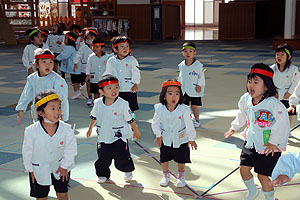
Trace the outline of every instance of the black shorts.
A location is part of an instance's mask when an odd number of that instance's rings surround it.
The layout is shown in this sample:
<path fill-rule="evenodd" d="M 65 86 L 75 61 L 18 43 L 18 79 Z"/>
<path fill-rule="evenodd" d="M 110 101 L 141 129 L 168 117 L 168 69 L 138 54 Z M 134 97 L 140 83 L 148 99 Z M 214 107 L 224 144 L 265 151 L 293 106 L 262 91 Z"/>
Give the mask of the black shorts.
<path fill-rule="evenodd" d="M 283 105 L 287 108 L 289 108 L 290 107 L 289 102 L 288 100 L 280 100 Z M 296 109 L 295 107 L 295 112 L 294 113 L 290 112 L 287 114 L 292 115 L 296 115 Z"/>
<path fill-rule="evenodd" d="M 29 172 L 30 188 L 30 196 L 32 197 L 39 198 L 43 198 L 48 196 L 50 189 L 50 185 L 45 186 L 37 183 L 36 178 L 33 184 L 31 177 L 31 175 Z M 68 172 L 69 176 L 68 180 L 64 180 L 64 182 L 62 182 L 62 179 L 58 180 L 54 177 L 52 173 L 51 172 L 52 185 L 53 185 L 56 192 L 59 193 L 67 193 L 68 191 L 68 185 L 70 178 L 70 171 Z"/>
<path fill-rule="evenodd" d="M 90 92 L 94 94 L 97 93 L 99 93 L 99 87 L 98 83 L 90 83 Z"/>
<path fill-rule="evenodd" d="M 85 83 L 86 75 L 86 73 L 81 72 L 81 83 Z"/>
<path fill-rule="evenodd" d="M 82 80 L 81 75 L 82 74 L 70 74 L 71 78 L 71 82 L 74 83 L 81 83 L 81 78 Z"/>
<path fill-rule="evenodd" d="M 191 97 L 185 93 L 184 96 L 184 104 L 188 105 L 189 106 L 190 101 L 192 106 L 193 105 L 202 106 L 202 102 L 201 97 Z"/>
<path fill-rule="evenodd" d="M 258 173 L 259 174 L 267 176 L 271 176 L 273 170 L 278 160 L 281 155 L 281 152 L 275 152 L 273 157 L 270 153 L 267 157 L 266 154 L 261 154 L 257 153 L 255 148 L 249 149 L 245 148 L 246 142 L 245 142 L 243 146 L 242 151 L 240 157 L 240 164 L 241 166 L 245 166 L 254 167 L 254 172 Z"/>
<path fill-rule="evenodd" d="M 163 162 L 167 162 L 173 160 L 178 163 L 191 163 L 190 156 L 190 150 L 188 146 L 188 143 L 181 144 L 179 148 L 175 148 L 167 146 L 164 145 L 162 141 L 162 145 L 160 149 L 160 160 L 163 164 Z"/>
<path fill-rule="evenodd" d="M 129 106 L 131 110 L 132 111 L 139 110 L 139 108 L 137 100 L 137 95 L 136 93 L 126 92 L 120 92 L 119 94 L 119 98 L 120 97 L 127 101 L 128 103 L 129 101 Z"/>

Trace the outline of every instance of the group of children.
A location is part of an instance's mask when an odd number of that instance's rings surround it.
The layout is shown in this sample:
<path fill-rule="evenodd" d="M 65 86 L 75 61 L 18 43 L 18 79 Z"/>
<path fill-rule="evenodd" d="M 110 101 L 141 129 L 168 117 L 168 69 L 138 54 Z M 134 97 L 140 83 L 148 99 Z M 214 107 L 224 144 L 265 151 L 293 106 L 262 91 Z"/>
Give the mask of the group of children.
<path fill-rule="evenodd" d="M 115 167 L 124 173 L 124 179 L 128 181 L 133 178 L 134 164 L 129 151 L 128 140 L 134 138 L 139 139 L 141 135 L 135 122 L 136 118 L 134 111 L 139 109 L 137 99 L 138 86 L 141 78 L 138 61 L 131 54 L 132 41 L 127 37 L 118 36 L 112 39 L 113 55 L 106 55 L 104 51 L 105 44 L 95 29 L 88 29 L 84 38 L 79 37 L 80 27 L 76 26 L 62 37 L 58 32 L 63 29 L 62 24 L 58 23 L 54 27 L 54 36 L 49 35 L 46 43 L 50 49 L 40 49 L 43 44 L 40 40 L 42 32 L 37 29 L 33 29 L 28 32 L 32 47 L 25 46 L 26 52 L 33 50 L 34 58 L 29 52 L 27 68 L 29 75 L 24 89 L 17 106 L 18 114 L 18 123 L 20 124 L 22 114 L 31 100 L 33 102 L 32 109 L 34 124 L 26 128 L 23 146 L 23 157 L 25 169 L 29 172 L 30 185 L 31 189 L 30 195 L 36 198 L 47 198 L 50 186 L 53 185 L 59 199 L 68 199 L 67 188 L 70 172 L 74 165 L 74 159 L 77 153 L 76 137 L 70 126 L 62 121 L 68 121 L 69 117 L 67 89 L 64 73 L 70 73 L 75 93 L 73 100 L 80 96 L 79 89 L 82 82 L 86 82 L 89 94 L 94 94 L 94 101 L 89 101 L 88 105 L 93 105 L 90 115 L 91 120 L 86 136 L 91 137 L 92 129 L 96 124 L 98 137 L 97 144 L 98 160 L 94 163 L 99 183 L 103 183 L 110 178 L 110 166 L 114 158 Z M 258 63 L 253 66 L 247 78 L 247 92 L 239 99 L 239 112 L 230 129 L 224 136 L 228 138 L 247 123 L 243 134 L 245 141 L 241 156 L 240 170 L 243 181 L 248 189 L 248 193 L 244 199 L 254 199 L 260 194 L 253 180 L 252 167 L 257 174 L 266 199 L 274 199 L 274 190 L 273 185 L 281 184 L 287 180 L 286 176 L 281 176 L 279 180 L 274 174 L 272 183 L 269 179 L 278 160 L 280 162 L 281 151 L 285 150 L 288 140 L 290 124 L 288 113 L 295 114 L 295 107 L 300 101 L 300 90 L 297 67 L 291 65 L 292 49 L 287 45 L 280 45 L 276 51 L 276 64 L 270 67 L 262 63 Z M 196 47 L 193 42 L 185 42 L 182 47 L 182 53 L 185 59 L 179 65 L 179 77 L 174 79 L 163 82 L 158 104 L 154 104 L 154 113 L 152 125 L 152 129 L 156 137 L 155 141 L 160 150 L 160 157 L 163 173 L 160 185 L 167 186 L 170 180 L 169 161 L 173 160 L 178 163 L 178 172 L 177 187 L 185 187 L 186 183 L 184 177 L 185 163 L 190 163 L 190 148 L 197 149 L 195 128 L 200 127 L 198 106 L 202 105 L 201 98 L 204 94 L 205 80 L 203 65 L 195 59 Z M 62 77 L 53 71 L 56 62 L 60 62 L 60 69 Z M 47 42 L 52 38 L 63 38 L 65 45 L 62 49 L 63 42 Z M 191 117 L 191 109 L 194 116 L 194 122 Z"/>

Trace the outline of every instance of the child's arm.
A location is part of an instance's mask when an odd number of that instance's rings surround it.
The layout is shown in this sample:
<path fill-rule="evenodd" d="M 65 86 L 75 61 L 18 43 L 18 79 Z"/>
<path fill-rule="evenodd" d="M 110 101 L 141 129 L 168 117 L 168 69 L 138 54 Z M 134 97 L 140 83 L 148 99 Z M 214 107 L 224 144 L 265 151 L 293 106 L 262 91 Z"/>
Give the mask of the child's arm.
<path fill-rule="evenodd" d="M 298 68 L 297 66 L 293 73 L 291 83 L 291 85 L 288 91 L 285 93 L 284 98 L 287 99 L 290 97 L 290 96 L 294 91 L 299 82 L 300 78 L 300 74 L 299 73 Z"/>
<path fill-rule="evenodd" d="M 134 84 L 131 89 L 131 90 L 132 93 L 136 93 L 138 90 L 138 85 L 140 82 L 141 77 L 139 67 L 139 65 L 136 59 L 134 59 L 131 63 L 132 77 L 132 81 Z"/>
<path fill-rule="evenodd" d="M 289 98 L 289 102 L 290 106 L 294 106 L 294 107 L 299 104 L 300 100 L 300 81 L 297 86 L 296 86 L 294 91 L 290 97 Z"/>
<path fill-rule="evenodd" d="M 33 138 L 31 133 L 27 127 L 25 130 L 23 142 L 22 151 L 23 161 L 25 169 L 25 172 L 33 172 L 32 165 L 32 160 L 33 142 Z"/>
<path fill-rule="evenodd" d="M 73 72 L 75 72 L 78 67 L 78 63 L 81 62 L 82 58 L 83 60 L 84 48 L 85 47 L 82 47 L 84 46 L 80 47 L 76 54 L 76 56 L 74 58 L 74 65 Z"/>
<path fill-rule="evenodd" d="M 139 138 L 141 135 L 140 131 L 139 131 L 135 122 L 134 120 L 131 124 L 130 122 L 131 128 L 132 128 L 134 133 L 133 138 L 137 138 L 135 139 L 139 140 Z"/>
<path fill-rule="evenodd" d="M 67 121 L 69 120 L 69 109 L 68 92 L 68 86 L 65 80 L 63 79 L 58 79 L 60 80 L 56 82 L 54 89 L 58 94 L 58 95 L 62 100 L 61 108 L 62 112 L 62 120 Z"/>
<path fill-rule="evenodd" d="M 89 138 L 91 136 L 92 130 L 96 122 L 96 119 L 91 119 L 90 123 L 89 128 L 86 134 L 87 138 Z"/>
<path fill-rule="evenodd" d="M 86 68 L 86 73 L 85 71 L 86 75 L 85 82 L 88 82 L 89 81 L 89 77 L 92 65 L 91 58 L 91 54 L 88 58 Z"/>
<path fill-rule="evenodd" d="M 70 127 L 67 134 L 66 139 L 66 141 L 63 158 L 61 161 L 61 163 L 59 169 L 55 172 L 61 174 L 58 176 L 62 177 L 62 181 L 64 182 L 64 180 L 68 180 L 68 168 L 72 166 L 75 161 L 75 157 L 77 154 L 77 146 L 76 137 L 74 133 L 74 130 L 70 129 L 72 128 Z"/>
<path fill-rule="evenodd" d="M 33 64 L 32 61 L 30 61 L 29 57 L 30 49 L 28 44 L 24 49 L 22 57 L 22 61 L 25 68 L 27 69 L 28 73 L 29 74 L 33 73 L 33 67 L 32 69 Z"/>
<path fill-rule="evenodd" d="M 17 122 L 19 125 L 21 122 L 21 118 L 24 111 L 26 111 L 28 104 L 32 101 L 33 93 L 33 87 L 31 82 L 29 78 L 30 77 L 27 77 L 27 81 L 23 90 L 21 96 L 15 109 L 18 111 Z"/>
<path fill-rule="evenodd" d="M 196 88 L 195 88 L 197 93 L 201 93 L 203 87 L 205 87 L 205 76 L 203 68 L 203 67 L 202 63 L 200 67 L 198 74 L 199 72 L 197 83 Z"/>
<path fill-rule="evenodd" d="M 113 57 L 112 57 L 108 59 L 106 63 L 106 69 L 104 73 L 102 74 L 104 75 L 111 74 L 112 75 L 116 75 L 114 74 L 113 74 L 112 65 L 113 59 L 112 61 Z"/>
<path fill-rule="evenodd" d="M 186 133 L 189 140 L 188 145 L 191 146 L 192 150 L 194 149 L 197 150 L 197 145 L 195 141 L 196 136 L 196 132 L 194 127 L 192 119 L 191 120 L 190 110 L 188 110 L 184 113 L 183 117 L 186 127 Z"/>
<path fill-rule="evenodd" d="M 65 46 L 65 47 L 61 53 L 56 57 L 56 60 L 61 61 L 61 60 L 65 60 L 71 57 L 72 56 L 72 52 L 70 51 L 68 46 Z"/>
<path fill-rule="evenodd" d="M 287 140 L 287 139 L 290 132 L 290 123 L 288 114 L 286 109 L 282 104 L 278 102 L 273 106 L 272 113 L 274 118 L 272 124 L 270 137 L 268 141 L 264 146 L 268 146 L 267 147 L 264 152 L 267 156 L 270 152 L 271 153 L 273 157 L 275 151 L 282 151 L 277 147 L 280 145 L 288 141 Z"/>
<path fill-rule="evenodd" d="M 247 95 L 247 93 L 240 98 L 240 99 L 238 103 L 239 110 L 237 115 L 235 119 L 232 121 L 230 129 L 224 135 L 225 138 L 227 138 L 234 134 L 234 133 L 242 127 L 246 123 L 247 117 L 246 113 L 245 112 L 244 106 L 245 102 L 244 102 Z"/>
<path fill-rule="evenodd" d="M 296 173 L 300 173 L 300 154 L 290 153 L 280 157 L 276 164 L 275 168 L 273 170 L 272 175 L 272 179 L 273 179 L 272 183 L 274 186 L 277 185 L 281 186 L 283 184 L 291 180 Z"/>
<path fill-rule="evenodd" d="M 162 142 L 162 138 L 160 124 L 160 120 L 158 115 L 155 111 L 153 118 L 151 126 L 154 134 L 156 135 L 156 140 L 153 142 L 156 142 L 157 146 L 160 147 L 161 147 Z"/>

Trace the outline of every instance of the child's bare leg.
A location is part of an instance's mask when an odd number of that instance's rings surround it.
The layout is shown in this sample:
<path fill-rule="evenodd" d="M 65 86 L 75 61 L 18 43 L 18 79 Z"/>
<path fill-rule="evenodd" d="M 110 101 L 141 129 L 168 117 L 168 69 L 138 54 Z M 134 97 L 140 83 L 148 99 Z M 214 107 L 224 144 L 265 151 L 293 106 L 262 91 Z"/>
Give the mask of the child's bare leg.
<path fill-rule="evenodd" d="M 48 195 L 47 197 L 41 198 L 35 198 L 38 200 L 48 200 Z"/>
<path fill-rule="evenodd" d="M 184 172 L 185 170 L 185 163 L 178 163 L 178 172 Z"/>
<path fill-rule="evenodd" d="M 80 83 L 73 83 L 74 92 L 75 91 L 79 91 L 80 89 Z"/>
<path fill-rule="evenodd" d="M 164 173 L 168 172 L 169 168 L 168 162 L 163 162 L 162 164 L 161 162 L 162 169 Z"/>
<path fill-rule="evenodd" d="M 191 105 L 191 108 L 193 112 L 195 119 L 195 120 L 199 120 L 199 113 L 198 106 L 196 105 Z"/>
<path fill-rule="evenodd" d="M 86 82 L 86 88 L 88 97 L 92 96 L 91 92 L 90 91 L 90 82 Z"/>
<path fill-rule="evenodd" d="M 274 192 L 275 194 L 274 187 L 270 184 L 270 180 L 269 177 L 264 175 L 258 174 L 258 178 L 262 186 L 263 192 L 264 195 L 266 200 L 273 200 L 274 198 Z"/>
<path fill-rule="evenodd" d="M 252 174 L 250 170 L 253 168 L 249 166 L 240 166 L 240 173 L 244 183 L 248 190 L 248 192 L 245 199 L 254 199 L 259 195 L 259 191 L 254 183 L 253 175 Z"/>
<path fill-rule="evenodd" d="M 289 115 L 290 126 L 292 126 L 292 115 Z"/>
<path fill-rule="evenodd" d="M 160 165 L 162 165 L 163 175 L 163 177 L 160 182 L 160 185 L 165 187 L 166 186 L 167 186 L 170 180 L 170 174 L 168 162 L 164 162 Z"/>
<path fill-rule="evenodd" d="M 251 172 L 252 167 L 248 166 L 240 166 L 240 172 L 241 176 L 244 181 L 251 179 L 253 176 Z"/>
<path fill-rule="evenodd" d="M 68 200 L 69 198 L 68 197 L 68 193 L 67 192 L 65 193 L 56 193 L 58 199 L 61 200 Z"/>

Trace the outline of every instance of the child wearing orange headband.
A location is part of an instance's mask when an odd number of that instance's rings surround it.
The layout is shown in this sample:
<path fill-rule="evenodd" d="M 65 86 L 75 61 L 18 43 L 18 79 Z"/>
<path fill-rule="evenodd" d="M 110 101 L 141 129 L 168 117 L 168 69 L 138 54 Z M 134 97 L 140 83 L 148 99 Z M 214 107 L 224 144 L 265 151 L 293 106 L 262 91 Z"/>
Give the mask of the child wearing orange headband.
<path fill-rule="evenodd" d="M 160 149 L 160 159 L 163 172 L 163 177 L 160 182 L 160 186 L 167 186 L 170 180 L 169 161 L 173 160 L 178 163 L 178 177 L 176 187 L 185 187 L 186 184 L 184 175 L 185 167 L 185 163 L 191 163 L 190 156 L 190 150 L 189 146 L 193 149 L 197 150 L 197 145 L 195 141 L 196 133 L 191 117 L 190 109 L 187 105 L 183 104 L 184 100 L 181 88 L 181 83 L 175 79 L 173 80 L 169 80 L 163 83 L 159 99 L 160 103 L 154 106 L 155 110 L 154 117 L 153 115 L 152 129 L 156 137 L 156 141 L 157 145 Z"/>
<path fill-rule="evenodd" d="M 270 185 L 270 177 L 275 166 L 281 154 L 281 152 L 286 150 L 286 148 L 290 131 L 290 125 L 287 111 L 283 104 L 275 97 L 277 94 L 276 86 L 274 85 L 273 78 L 274 72 L 270 67 L 262 63 L 257 63 L 252 67 L 247 79 L 247 92 L 240 99 L 238 104 L 239 108 L 238 114 L 232 123 L 229 131 L 224 134 L 225 138 L 228 138 L 246 124 L 247 126 L 242 133 L 244 137 L 245 141 L 240 158 L 240 173 L 244 183 L 249 190 L 244 199 L 248 200 L 258 198 L 260 192 L 254 183 L 254 179 L 250 169 L 254 168 L 254 172 L 258 174 L 258 178 L 262 186 L 262 191 L 266 200 L 273 200 L 275 192 L 273 186 Z"/>
<path fill-rule="evenodd" d="M 132 171 L 135 169 L 134 164 L 129 151 L 128 143 L 128 139 L 139 138 L 141 134 L 138 129 L 135 122 L 135 114 L 130 110 L 128 102 L 119 97 L 119 82 L 117 78 L 111 75 L 103 75 L 99 82 L 99 92 L 102 96 L 94 101 L 94 105 L 90 115 L 91 120 L 87 134 L 87 138 L 91 137 L 92 129 L 96 123 L 97 125 L 97 130 L 98 138 L 97 147 L 98 159 L 95 163 L 96 173 L 98 177 L 98 183 L 103 183 L 110 178 L 111 172 L 109 168 L 114 158 L 115 167 L 119 170 L 125 173 L 124 179 L 127 181 L 131 180 L 133 177 Z M 132 129 L 134 133 L 132 135 Z"/>
<path fill-rule="evenodd" d="M 44 49 L 38 48 L 40 49 L 35 50 L 35 59 L 34 64 L 36 71 L 27 77 L 26 85 L 25 86 L 18 102 L 16 109 L 18 112 L 18 116 L 17 121 L 20 125 L 23 113 L 27 108 L 28 104 L 32 101 L 33 103 L 31 107 L 32 115 L 34 121 L 38 120 L 37 119 L 34 104 L 35 103 L 34 98 L 38 93 L 47 89 L 52 89 L 56 91 L 58 95 L 62 100 L 62 118 L 64 121 L 68 121 L 69 117 L 68 89 L 68 87 L 64 79 L 55 72 L 53 71 L 54 65 L 54 56 L 52 52 L 48 49 Z"/>
<path fill-rule="evenodd" d="M 29 172 L 30 192 L 30 196 L 39 199 L 47 199 L 50 190 L 50 186 L 53 185 L 55 189 L 58 199 L 68 199 L 68 184 L 70 177 L 70 171 L 75 165 L 74 159 L 77 154 L 77 147 L 76 138 L 73 130 L 70 125 L 60 121 L 61 111 L 61 101 L 55 91 L 51 90 L 46 90 L 37 94 L 33 105 L 35 106 L 38 117 L 38 121 L 29 126 L 25 130 L 24 139 L 22 151 L 23 159 L 26 172 Z"/>

